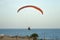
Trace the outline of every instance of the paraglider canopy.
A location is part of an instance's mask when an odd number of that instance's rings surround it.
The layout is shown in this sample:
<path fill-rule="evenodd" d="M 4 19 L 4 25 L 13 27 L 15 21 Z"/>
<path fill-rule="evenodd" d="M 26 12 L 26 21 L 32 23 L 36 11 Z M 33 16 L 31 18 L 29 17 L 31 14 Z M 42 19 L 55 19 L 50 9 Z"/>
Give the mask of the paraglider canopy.
<path fill-rule="evenodd" d="M 20 7 L 17 11 L 17 13 L 21 10 L 25 8 L 26 8 L 30 7 L 35 9 L 39 11 L 43 14 L 43 13 L 42 9 L 36 6 L 30 5 L 25 5 L 27 6 Z"/>

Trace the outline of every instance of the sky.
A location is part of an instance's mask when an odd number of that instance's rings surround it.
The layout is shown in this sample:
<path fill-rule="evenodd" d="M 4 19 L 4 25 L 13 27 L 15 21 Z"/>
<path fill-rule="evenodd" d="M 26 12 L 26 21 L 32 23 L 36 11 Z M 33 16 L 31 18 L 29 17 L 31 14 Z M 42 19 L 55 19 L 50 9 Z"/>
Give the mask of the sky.
<path fill-rule="evenodd" d="M 60 27 L 60 0 L 0 0 L 0 29 L 9 28 L 20 28 L 18 29 L 23 28 L 29 28 L 27 27 L 36 28 L 40 29 L 39 28 L 41 29 L 44 28 L 48 29 L 47 28 L 51 29 L 50 28 L 52 29 L 53 28 L 57 29 L 55 28 L 59 29 Z M 28 8 L 21 10 L 18 14 L 17 11 L 18 9 L 23 6 L 27 6 L 25 5 L 33 5 L 38 7 L 42 9 L 43 11 L 43 15 L 38 11 L 32 8 Z"/>

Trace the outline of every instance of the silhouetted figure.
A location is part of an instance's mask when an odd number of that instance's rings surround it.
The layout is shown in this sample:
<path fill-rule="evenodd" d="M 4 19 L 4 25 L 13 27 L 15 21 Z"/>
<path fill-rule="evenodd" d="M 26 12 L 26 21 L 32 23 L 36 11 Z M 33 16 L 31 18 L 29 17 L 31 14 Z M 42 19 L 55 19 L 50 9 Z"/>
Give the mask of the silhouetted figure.
<path fill-rule="evenodd" d="M 28 29 L 29 30 L 31 30 L 29 26 Z"/>

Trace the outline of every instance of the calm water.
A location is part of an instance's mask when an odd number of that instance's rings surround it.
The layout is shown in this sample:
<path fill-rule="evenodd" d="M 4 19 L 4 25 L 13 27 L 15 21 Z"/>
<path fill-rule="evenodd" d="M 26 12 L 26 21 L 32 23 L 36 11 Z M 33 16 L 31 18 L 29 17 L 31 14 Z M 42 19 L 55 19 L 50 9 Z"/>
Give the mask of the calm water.
<path fill-rule="evenodd" d="M 15 36 L 16 35 L 22 36 L 31 35 L 33 33 L 37 33 L 39 36 L 39 38 L 44 38 L 45 35 L 45 38 L 60 38 L 60 29 L 33 29 L 29 30 L 25 29 L 0 29 L 0 34 L 11 35 Z"/>

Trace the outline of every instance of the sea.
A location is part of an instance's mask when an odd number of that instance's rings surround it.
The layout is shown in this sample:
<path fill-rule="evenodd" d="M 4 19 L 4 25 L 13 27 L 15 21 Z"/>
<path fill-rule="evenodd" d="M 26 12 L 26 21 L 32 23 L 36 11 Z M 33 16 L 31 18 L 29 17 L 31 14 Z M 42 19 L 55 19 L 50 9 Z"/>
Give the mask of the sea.
<path fill-rule="evenodd" d="M 17 36 L 29 36 L 34 33 L 38 34 L 39 37 L 37 38 L 56 38 L 60 39 L 60 29 L 30 29 L 32 30 L 24 29 L 0 29 L 0 34 L 8 35 Z"/>

